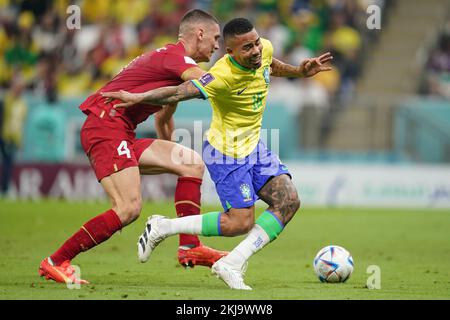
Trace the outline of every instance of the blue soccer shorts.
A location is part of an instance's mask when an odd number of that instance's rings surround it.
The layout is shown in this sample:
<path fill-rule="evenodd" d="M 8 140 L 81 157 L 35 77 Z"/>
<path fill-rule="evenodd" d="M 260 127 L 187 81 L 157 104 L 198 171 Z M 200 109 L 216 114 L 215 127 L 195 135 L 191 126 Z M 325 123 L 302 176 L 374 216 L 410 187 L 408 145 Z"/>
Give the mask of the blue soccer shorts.
<path fill-rule="evenodd" d="M 285 174 L 291 176 L 286 166 L 282 164 L 278 156 L 269 150 L 261 140 L 251 154 L 244 158 L 237 159 L 225 155 L 216 149 L 206 140 L 203 145 L 203 159 L 206 165 L 210 175 L 215 184 L 217 192 L 224 210 L 227 211 L 231 208 L 244 208 L 253 206 L 259 198 L 257 194 L 270 178 Z"/>

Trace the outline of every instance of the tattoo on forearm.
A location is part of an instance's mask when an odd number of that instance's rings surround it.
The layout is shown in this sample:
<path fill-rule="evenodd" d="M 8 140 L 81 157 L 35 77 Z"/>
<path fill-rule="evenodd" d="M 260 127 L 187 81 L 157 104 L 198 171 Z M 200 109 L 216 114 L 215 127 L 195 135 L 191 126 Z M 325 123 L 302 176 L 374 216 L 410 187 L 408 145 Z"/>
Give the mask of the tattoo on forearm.
<path fill-rule="evenodd" d="M 157 89 L 151 91 L 149 95 L 144 98 L 146 103 L 152 103 L 160 105 L 172 104 L 189 99 L 201 97 L 200 91 L 189 81 L 187 81 L 176 87 L 165 87 Z"/>
<path fill-rule="evenodd" d="M 272 70 L 271 75 L 277 77 L 299 77 L 300 75 L 299 71 L 299 67 L 295 67 L 291 65 L 283 63 L 282 62 L 275 59 L 273 59 L 273 62 L 271 66 Z"/>
<path fill-rule="evenodd" d="M 187 81 L 176 88 L 178 88 L 176 93 L 174 97 L 174 101 L 171 103 L 177 103 L 175 102 L 187 100 L 194 98 L 198 98 L 201 97 L 200 91 L 193 85 L 191 81 Z"/>
<path fill-rule="evenodd" d="M 152 90 L 146 93 L 145 92 L 144 102 L 149 104 L 153 104 L 162 105 L 171 104 L 170 100 L 171 100 L 177 89 L 178 88 L 173 86 L 171 87 L 165 87 Z"/>

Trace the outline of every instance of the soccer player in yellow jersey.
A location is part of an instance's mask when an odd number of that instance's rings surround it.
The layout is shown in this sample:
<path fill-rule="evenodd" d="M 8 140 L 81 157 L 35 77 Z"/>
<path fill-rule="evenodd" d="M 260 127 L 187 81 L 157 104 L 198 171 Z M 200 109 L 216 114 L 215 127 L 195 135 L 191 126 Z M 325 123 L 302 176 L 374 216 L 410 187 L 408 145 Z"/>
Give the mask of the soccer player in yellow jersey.
<path fill-rule="evenodd" d="M 223 212 L 213 212 L 200 215 L 171 219 L 161 216 L 151 216 L 138 243 L 138 258 L 143 262 L 147 261 L 155 247 L 168 236 L 181 233 L 208 236 L 234 236 L 248 234 L 246 238 L 227 255 L 216 262 L 211 270 L 230 287 L 234 289 L 251 290 L 244 282 L 243 275 L 248 259 L 266 245 L 277 238 L 300 207 L 300 201 L 287 168 L 280 161 L 277 155 L 268 150 L 260 139 L 261 124 L 270 82 L 270 76 L 289 77 L 309 77 L 332 68 L 325 65 L 333 57 L 328 53 L 316 58 L 304 60 L 300 66 L 287 65 L 272 57 L 273 49 L 270 41 L 261 38 L 249 20 L 237 17 L 225 25 L 223 32 L 227 54 L 214 65 L 207 74 L 198 80 L 189 81 L 177 87 L 161 88 L 140 94 L 131 94 L 125 91 L 104 93 L 105 97 L 124 101 L 115 107 L 128 107 L 137 103 L 142 103 L 166 105 L 193 98 L 209 99 L 213 110 L 213 115 L 210 129 L 203 147 L 203 159 L 214 182 L 224 210 Z M 259 198 L 269 205 L 267 210 L 262 213 L 255 222 L 255 203 Z"/>

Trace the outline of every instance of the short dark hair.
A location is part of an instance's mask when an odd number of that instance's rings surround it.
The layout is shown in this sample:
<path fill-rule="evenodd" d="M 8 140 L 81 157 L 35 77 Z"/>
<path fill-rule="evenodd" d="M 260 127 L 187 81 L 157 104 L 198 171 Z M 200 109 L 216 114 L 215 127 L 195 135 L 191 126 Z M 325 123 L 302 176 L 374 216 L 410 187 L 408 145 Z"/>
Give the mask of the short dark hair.
<path fill-rule="evenodd" d="M 183 30 L 187 25 L 200 22 L 208 22 L 215 23 L 219 25 L 219 21 L 212 15 L 202 10 L 198 9 L 194 9 L 189 11 L 185 14 L 181 20 L 180 25 L 180 33 L 181 33 L 185 30 Z"/>
<path fill-rule="evenodd" d="M 247 19 L 243 18 L 235 18 L 228 22 L 224 27 L 223 31 L 223 35 L 225 40 L 228 38 L 247 33 L 253 30 L 254 29 L 254 25 Z"/>

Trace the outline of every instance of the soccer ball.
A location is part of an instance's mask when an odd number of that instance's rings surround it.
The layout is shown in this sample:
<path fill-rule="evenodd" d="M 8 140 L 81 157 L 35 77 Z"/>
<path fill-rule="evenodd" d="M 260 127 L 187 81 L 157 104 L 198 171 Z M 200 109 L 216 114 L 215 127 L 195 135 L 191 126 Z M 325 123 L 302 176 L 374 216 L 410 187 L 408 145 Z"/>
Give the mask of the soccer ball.
<path fill-rule="evenodd" d="M 314 271 L 319 278 L 321 282 L 327 282 L 332 283 L 345 282 L 351 275 L 353 271 L 354 267 L 353 259 L 351 255 L 347 250 L 342 247 L 334 245 L 330 245 L 323 248 L 318 252 L 315 258 L 313 263 L 314 267 Z"/>

